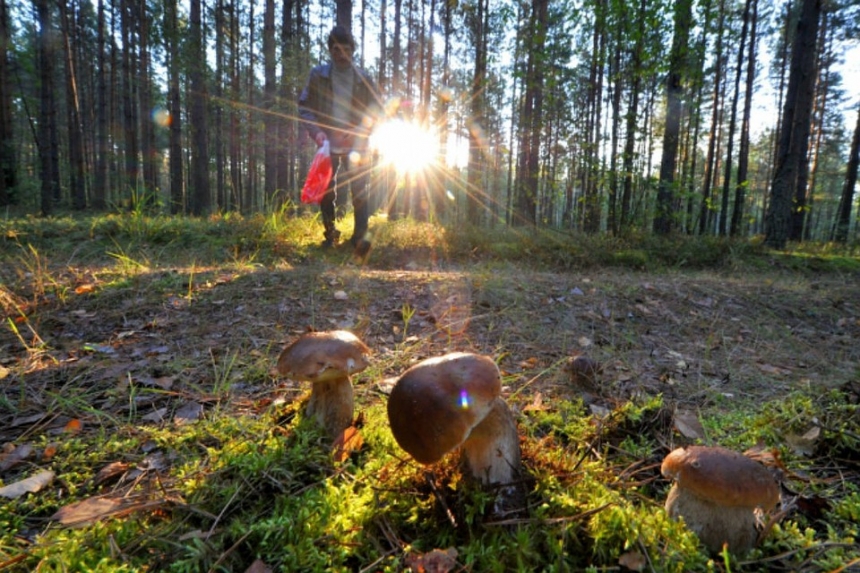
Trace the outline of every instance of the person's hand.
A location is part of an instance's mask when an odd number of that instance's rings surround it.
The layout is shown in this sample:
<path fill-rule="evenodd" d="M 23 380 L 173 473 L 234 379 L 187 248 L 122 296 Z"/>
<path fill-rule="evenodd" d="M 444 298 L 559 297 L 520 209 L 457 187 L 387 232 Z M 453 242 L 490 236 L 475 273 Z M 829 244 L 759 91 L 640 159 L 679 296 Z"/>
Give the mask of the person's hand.
<path fill-rule="evenodd" d="M 320 131 L 316 133 L 315 140 L 318 147 L 322 147 L 322 146 L 325 142 L 327 139 L 326 134 L 322 131 Z"/>

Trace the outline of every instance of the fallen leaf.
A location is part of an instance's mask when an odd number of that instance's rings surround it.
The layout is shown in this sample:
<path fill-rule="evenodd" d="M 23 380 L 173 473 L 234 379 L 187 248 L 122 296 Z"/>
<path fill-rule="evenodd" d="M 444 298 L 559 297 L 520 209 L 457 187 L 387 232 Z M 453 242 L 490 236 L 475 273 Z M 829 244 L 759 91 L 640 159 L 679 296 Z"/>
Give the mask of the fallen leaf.
<path fill-rule="evenodd" d="M 56 454 L 58 450 L 57 444 L 53 443 L 48 443 L 43 451 L 42 458 L 43 461 L 50 461 Z"/>
<path fill-rule="evenodd" d="M 62 525 L 74 526 L 84 525 L 98 521 L 115 513 L 123 509 L 123 503 L 121 499 L 105 497 L 93 497 L 82 501 L 70 504 L 59 509 L 50 519 L 60 522 Z"/>
<path fill-rule="evenodd" d="M 10 372 L 10 370 L 4 366 L 0 365 L 0 380 L 4 379 L 9 376 Z"/>
<path fill-rule="evenodd" d="M 618 561 L 619 565 L 633 571 L 643 571 L 647 563 L 644 555 L 637 551 L 631 551 L 620 555 Z"/>
<path fill-rule="evenodd" d="M 406 559 L 406 564 L 413 573 L 447 573 L 454 569 L 457 565 L 456 559 L 458 555 L 456 548 L 449 548 L 446 550 L 435 549 L 425 554 L 409 554 Z"/>
<path fill-rule="evenodd" d="M 542 392 L 537 392 L 531 404 L 526 405 L 523 409 L 524 412 L 529 411 L 543 411 L 547 410 L 547 407 L 543 405 L 542 396 Z"/>
<path fill-rule="evenodd" d="M 34 493 L 39 491 L 48 485 L 52 482 L 55 474 L 52 471 L 46 470 L 27 478 L 18 481 L 1 488 L 0 489 L 0 496 L 12 499 L 16 499 L 27 493 Z"/>
<path fill-rule="evenodd" d="M 700 439 L 705 436 L 705 431 L 703 426 L 696 413 L 692 411 L 677 409 L 674 415 L 674 423 L 675 427 L 683 436 L 692 440 Z"/>
<path fill-rule="evenodd" d="M 8 470 L 24 461 L 32 455 L 34 449 L 28 444 L 22 444 L 15 447 L 13 446 L 8 453 L 0 456 L 0 473 Z"/>
<path fill-rule="evenodd" d="M 188 402 L 179 408 L 174 415 L 173 421 L 178 425 L 181 425 L 193 422 L 197 420 L 202 416 L 203 410 L 203 406 L 196 402 Z"/>
<path fill-rule="evenodd" d="M 80 433 L 83 427 L 82 422 L 78 419 L 73 419 L 66 423 L 63 429 L 64 432 L 70 434 L 76 434 Z"/>
<path fill-rule="evenodd" d="M 84 294 L 88 293 L 93 292 L 96 288 L 94 284 L 85 284 L 79 286 L 75 288 L 75 293 L 81 295 L 79 294 Z"/>
<path fill-rule="evenodd" d="M 272 569 L 261 560 L 257 559 L 246 569 L 245 573 L 271 573 Z"/>
<path fill-rule="evenodd" d="M 355 426 L 350 426 L 338 435 L 333 444 L 333 456 L 335 461 L 339 463 L 346 461 L 351 453 L 360 450 L 363 444 L 363 438 L 358 430 Z"/>
<path fill-rule="evenodd" d="M 107 481 L 115 479 L 126 473 L 131 466 L 127 463 L 123 462 L 113 462 L 99 470 L 99 471 L 93 479 L 94 485 L 100 485 Z"/>
<path fill-rule="evenodd" d="M 788 434 L 785 438 L 786 440 L 796 454 L 807 456 L 813 456 L 821 431 L 820 427 L 815 426 L 802 435 Z"/>
<path fill-rule="evenodd" d="M 775 366 L 768 364 L 757 363 L 759 369 L 763 372 L 767 374 L 780 376 L 785 375 L 789 375 L 793 372 L 789 369 Z"/>

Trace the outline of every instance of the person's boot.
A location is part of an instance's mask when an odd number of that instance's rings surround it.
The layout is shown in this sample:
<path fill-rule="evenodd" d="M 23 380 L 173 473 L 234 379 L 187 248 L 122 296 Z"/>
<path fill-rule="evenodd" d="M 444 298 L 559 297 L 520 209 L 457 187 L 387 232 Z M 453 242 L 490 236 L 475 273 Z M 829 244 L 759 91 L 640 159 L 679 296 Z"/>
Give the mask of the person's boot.
<path fill-rule="evenodd" d="M 324 248 L 329 248 L 335 246 L 338 242 L 342 233 L 332 226 L 325 229 L 324 236 L 324 240 L 321 246 Z"/>

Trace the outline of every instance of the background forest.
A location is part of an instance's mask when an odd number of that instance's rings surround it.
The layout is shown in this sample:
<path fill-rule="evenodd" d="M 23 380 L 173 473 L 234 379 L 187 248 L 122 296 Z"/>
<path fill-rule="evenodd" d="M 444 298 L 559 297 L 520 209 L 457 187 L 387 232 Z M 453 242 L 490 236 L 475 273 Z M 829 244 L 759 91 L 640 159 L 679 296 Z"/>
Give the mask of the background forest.
<path fill-rule="evenodd" d="M 431 216 L 481 225 L 522 224 L 615 234 L 635 228 L 665 233 L 746 236 L 764 233 L 770 246 L 782 247 L 787 240 L 847 240 L 858 235 L 852 216 L 856 175 L 860 113 L 857 85 L 848 85 L 841 73 L 846 55 L 857 54 L 858 4 L 845 0 L 623 2 L 607 0 L 509 2 L 504 0 L 381 0 L 367 3 L 257 0 L 75 0 L 14 3 L 0 0 L 0 137 L 2 141 L 0 203 L 47 215 L 62 207 L 99 210 L 118 207 L 194 215 L 236 211 L 246 214 L 295 205 L 313 149 L 296 120 L 296 100 L 310 68 L 326 57 L 325 36 L 335 21 L 350 25 L 359 43 L 357 61 L 376 77 L 390 115 L 401 115 L 435 132 L 441 146 L 431 168 L 405 181 L 379 164 L 375 204 L 392 215 Z"/>

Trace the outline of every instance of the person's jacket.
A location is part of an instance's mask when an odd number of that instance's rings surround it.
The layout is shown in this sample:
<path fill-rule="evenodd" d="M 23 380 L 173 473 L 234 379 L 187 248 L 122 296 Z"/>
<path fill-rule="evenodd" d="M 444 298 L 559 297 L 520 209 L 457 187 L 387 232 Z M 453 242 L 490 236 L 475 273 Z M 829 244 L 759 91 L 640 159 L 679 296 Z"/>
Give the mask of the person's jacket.
<path fill-rule="evenodd" d="M 330 138 L 333 130 L 343 130 L 355 135 L 355 148 L 363 146 L 379 111 L 378 92 L 374 82 L 367 73 L 354 65 L 352 69 L 355 75 L 353 82 L 352 99 L 348 124 L 335 125 L 333 117 L 333 88 L 331 74 L 333 64 L 329 62 L 315 67 L 311 70 L 308 81 L 301 94 L 298 101 L 299 114 L 311 138 L 315 139 L 317 133 L 322 130 Z"/>

